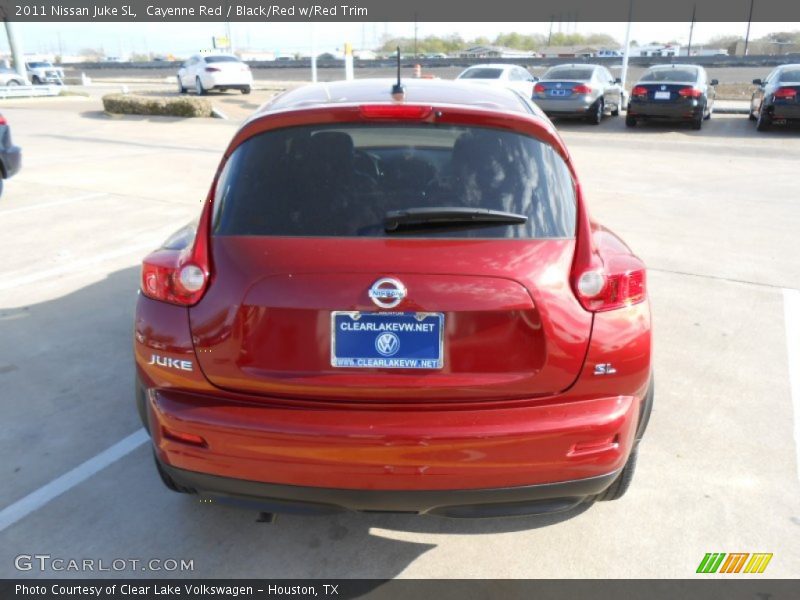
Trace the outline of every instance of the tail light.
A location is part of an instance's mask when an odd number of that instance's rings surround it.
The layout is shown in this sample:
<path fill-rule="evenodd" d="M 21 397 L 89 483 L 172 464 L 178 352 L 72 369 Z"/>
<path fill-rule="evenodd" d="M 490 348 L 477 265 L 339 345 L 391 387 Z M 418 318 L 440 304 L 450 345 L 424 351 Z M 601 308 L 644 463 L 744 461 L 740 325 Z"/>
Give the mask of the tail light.
<path fill-rule="evenodd" d="M 214 67 L 206 67 L 205 70 L 205 72 L 210 72 L 208 73 L 215 72 L 220 72 L 221 70 L 220 68 Z"/>
<path fill-rule="evenodd" d="M 648 89 L 642 86 L 636 86 L 632 89 L 631 93 L 631 97 L 646 97 L 648 93 Z"/>
<path fill-rule="evenodd" d="M 208 243 L 211 200 L 206 204 L 192 239 L 184 240 L 185 248 L 172 247 L 169 243 L 147 256 L 143 261 L 141 285 L 142 293 L 149 298 L 183 306 L 191 306 L 199 302 L 207 289 L 211 275 L 211 269 Z M 180 236 L 180 232 L 172 238 Z"/>
<path fill-rule="evenodd" d="M 691 87 L 687 87 L 679 90 L 678 92 L 679 96 L 686 98 L 700 98 L 703 94 L 701 90 L 696 88 Z"/>
<path fill-rule="evenodd" d="M 544 93 L 547 91 L 546 90 L 545 86 L 539 83 L 536 83 L 534 87 L 534 92 L 537 93 Z"/>
<path fill-rule="evenodd" d="M 796 98 L 797 94 L 797 90 L 790 88 L 779 88 L 774 94 L 774 98 L 779 99 L 792 99 Z"/>
<path fill-rule="evenodd" d="M 583 84 L 578 84 L 571 89 L 574 94 L 591 94 L 593 90 L 590 86 Z"/>
<path fill-rule="evenodd" d="M 588 265 L 574 265 L 572 279 L 576 297 L 585 309 L 592 312 L 600 312 L 612 310 L 640 303 L 646 299 L 646 271 L 640 260 L 628 255 L 615 255 L 603 262 L 598 255 L 594 254 Z"/>
<path fill-rule="evenodd" d="M 7 125 L 7 121 L 5 117 L 2 115 L 0 115 L 0 125 Z"/>

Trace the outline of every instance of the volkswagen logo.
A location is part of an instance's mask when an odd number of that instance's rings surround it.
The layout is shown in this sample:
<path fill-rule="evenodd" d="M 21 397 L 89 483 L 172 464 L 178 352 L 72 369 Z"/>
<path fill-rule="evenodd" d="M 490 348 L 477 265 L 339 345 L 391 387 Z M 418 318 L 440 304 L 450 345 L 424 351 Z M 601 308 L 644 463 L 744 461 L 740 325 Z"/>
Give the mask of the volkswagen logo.
<path fill-rule="evenodd" d="M 406 297 L 407 293 L 406 287 L 399 281 L 393 278 L 381 278 L 374 283 L 369 290 L 368 295 L 377 306 L 381 308 L 392 308 L 397 306 Z"/>
<path fill-rule="evenodd" d="M 385 332 L 376 337 L 375 346 L 377 352 L 383 356 L 388 357 L 395 355 L 399 351 L 400 343 L 398 336 L 396 334 L 389 332 Z"/>
<path fill-rule="evenodd" d="M 667 89 L 667 86 L 665 85 L 661 85 L 660 88 L 663 92 L 664 91 Z"/>

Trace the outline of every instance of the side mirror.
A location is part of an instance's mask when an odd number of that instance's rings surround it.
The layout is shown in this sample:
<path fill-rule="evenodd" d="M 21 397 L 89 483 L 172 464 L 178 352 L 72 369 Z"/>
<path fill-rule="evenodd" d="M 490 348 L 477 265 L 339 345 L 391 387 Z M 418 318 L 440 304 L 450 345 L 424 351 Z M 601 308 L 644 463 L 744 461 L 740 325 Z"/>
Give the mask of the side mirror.
<path fill-rule="evenodd" d="M 614 79 L 614 83 L 617 84 L 621 84 L 622 82 L 621 78 L 618 77 Z"/>
<path fill-rule="evenodd" d="M 755 85 L 763 85 L 763 84 L 762 80 L 757 78 L 758 79 L 753 79 L 752 82 Z"/>
<path fill-rule="evenodd" d="M 717 79 L 713 79 L 710 81 L 710 85 L 715 86 L 719 85 L 719 81 Z"/>

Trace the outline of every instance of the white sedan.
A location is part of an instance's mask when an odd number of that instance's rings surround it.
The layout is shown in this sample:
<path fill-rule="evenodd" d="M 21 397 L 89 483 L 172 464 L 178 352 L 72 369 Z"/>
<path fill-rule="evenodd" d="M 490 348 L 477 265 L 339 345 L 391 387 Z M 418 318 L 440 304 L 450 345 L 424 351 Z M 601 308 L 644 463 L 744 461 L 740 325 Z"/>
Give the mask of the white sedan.
<path fill-rule="evenodd" d="M 249 67 L 235 56 L 226 54 L 203 54 L 193 56 L 180 66 L 177 76 L 178 91 L 185 94 L 189 88 L 194 88 L 198 95 L 205 95 L 209 90 L 216 89 L 222 91 L 230 89 L 238 89 L 244 94 L 249 94 L 253 84 L 253 78 Z"/>
<path fill-rule="evenodd" d="M 538 78 L 529 73 L 524 67 L 507 64 L 483 64 L 471 66 L 458 75 L 457 80 L 500 86 L 517 90 L 529 99 L 533 97 L 533 87 Z"/>

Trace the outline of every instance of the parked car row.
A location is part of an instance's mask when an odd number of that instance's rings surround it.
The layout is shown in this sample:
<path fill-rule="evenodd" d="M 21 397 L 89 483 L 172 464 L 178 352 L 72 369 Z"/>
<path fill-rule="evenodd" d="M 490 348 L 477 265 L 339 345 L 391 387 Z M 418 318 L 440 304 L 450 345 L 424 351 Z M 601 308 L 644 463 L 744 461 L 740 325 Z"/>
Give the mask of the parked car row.
<path fill-rule="evenodd" d="M 614 77 L 605 66 L 579 63 L 553 66 L 539 79 L 520 66 L 504 64 L 473 65 L 461 73 L 456 79 L 511 88 L 531 98 L 550 118 L 582 118 L 595 125 L 600 124 L 605 115 L 618 116 L 621 110 L 626 109 L 625 125 L 630 128 L 647 121 L 689 122 L 696 131 L 713 115 L 718 79 L 710 78 L 702 66 L 687 64 L 656 65 L 646 70 L 632 88 L 628 98 L 619 78 Z M 778 66 L 765 80 L 757 79 L 752 81 L 757 87 L 751 98 L 750 119 L 757 122 L 757 129 L 762 132 L 774 125 L 800 120 L 800 63 Z"/>

